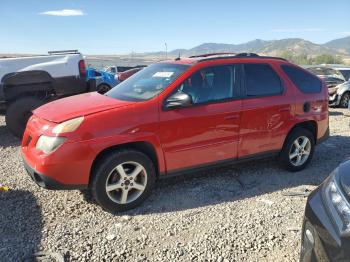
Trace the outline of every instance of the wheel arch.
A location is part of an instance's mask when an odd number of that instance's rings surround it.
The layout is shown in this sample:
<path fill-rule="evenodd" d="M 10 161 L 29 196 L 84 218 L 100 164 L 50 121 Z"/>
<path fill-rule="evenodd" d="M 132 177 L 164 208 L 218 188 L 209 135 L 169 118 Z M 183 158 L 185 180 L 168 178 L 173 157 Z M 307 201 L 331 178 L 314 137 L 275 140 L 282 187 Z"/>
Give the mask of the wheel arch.
<path fill-rule="evenodd" d="M 314 138 L 315 145 L 317 143 L 317 139 L 318 129 L 317 122 L 314 120 L 308 120 L 306 121 L 300 122 L 295 124 L 289 131 L 286 137 L 285 138 L 283 145 L 284 145 L 289 136 L 291 135 L 294 130 L 298 128 L 302 128 L 307 130 L 311 132 L 313 134 Z"/>
<path fill-rule="evenodd" d="M 106 82 L 103 82 L 99 83 L 96 87 L 96 91 L 99 91 L 100 87 L 104 85 L 104 86 L 108 86 L 109 90 L 112 89 L 112 86 Z"/>
<path fill-rule="evenodd" d="M 27 71 L 10 73 L 5 75 L 1 80 L 3 86 L 3 90 L 4 96 L 6 101 L 10 101 L 15 99 L 23 95 L 28 94 L 47 93 L 54 92 L 54 83 L 53 79 L 49 73 L 45 71 L 39 70 L 34 70 L 30 71 Z"/>
<path fill-rule="evenodd" d="M 150 142 L 142 141 L 138 141 L 136 142 L 132 142 L 111 146 L 104 149 L 100 152 L 98 154 L 95 158 L 93 162 L 90 170 L 89 179 L 89 184 L 90 186 L 92 176 L 98 165 L 103 158 L 112 152 L 122 149 L 133 149 L 141 152 L 147 155 L 151 159 L 155 166 L 157 178 L 159 176 L 160 172 L 158 155 L 156 149 Z"/>
<path fill-rule="evenodd" d="M 341 103 L 343 101 L 341 100 L 345 97 L 343 96 L 347 94 L 350 95 L 350 89 L 348 89 L 344 90 L 340 95 L 339 93 L 339 106 Z"/>

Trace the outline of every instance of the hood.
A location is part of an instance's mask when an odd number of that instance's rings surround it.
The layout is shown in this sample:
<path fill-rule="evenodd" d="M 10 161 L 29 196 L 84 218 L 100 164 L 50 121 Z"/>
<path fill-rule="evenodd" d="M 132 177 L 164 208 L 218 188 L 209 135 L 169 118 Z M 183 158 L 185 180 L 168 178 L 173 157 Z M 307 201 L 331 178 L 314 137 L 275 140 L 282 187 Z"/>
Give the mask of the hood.
<path fill-rule="evenodd" d="M 329 95 L 332 95 L 339 91 L 341 93 L 343 93 L 345 91 L 350 90 L 350 81 L 347 81 L 343 83 L 335 86 L 333 85 L 329 85 L 328 87 L 328 91 Z"/>
<path fill-rule="evenodd" d="M 60 99 L 44 105 L 40 107 L 33 111 L 35 115 L 46 120 L 58 123 L 71 119 L 96 113 L 103 111 L 121 107 L 127 106 L 134 103 L 134 102 L 123 101 L 108 97 L 100 94 L 96 92 L 92 92 Z"/>

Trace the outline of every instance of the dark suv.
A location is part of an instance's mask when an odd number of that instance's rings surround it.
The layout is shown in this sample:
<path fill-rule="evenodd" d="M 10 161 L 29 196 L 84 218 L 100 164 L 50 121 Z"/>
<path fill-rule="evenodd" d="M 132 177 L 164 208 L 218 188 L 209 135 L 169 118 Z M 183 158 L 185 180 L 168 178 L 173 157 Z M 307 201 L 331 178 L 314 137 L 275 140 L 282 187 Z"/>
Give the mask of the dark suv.
<path fill-rule="evenodd" d="M 239 161 L 277 155 L 282 166 L 292 171 L 302 170 L 312 158 L 314 146 L 328 136 L 328 98 L 327 89 L 320 79 L 307 71 L 280 58 L 259 56 L 254 54 L 214 54 L 172 60 L 154 64 L 140 71 L 105 94 L 91 93 L 65 98 L 40 107 L 29 120 L 22 144 L 22 152 L 26 168 L 33 179 L 41 186 L 54 189 L 69 189 L 88 188 L 99 204 L 109 211 L 127 210 L 138 205 L 148 196 L 157 178 L 193 171 L 212 166 L 233 164 Z"/>

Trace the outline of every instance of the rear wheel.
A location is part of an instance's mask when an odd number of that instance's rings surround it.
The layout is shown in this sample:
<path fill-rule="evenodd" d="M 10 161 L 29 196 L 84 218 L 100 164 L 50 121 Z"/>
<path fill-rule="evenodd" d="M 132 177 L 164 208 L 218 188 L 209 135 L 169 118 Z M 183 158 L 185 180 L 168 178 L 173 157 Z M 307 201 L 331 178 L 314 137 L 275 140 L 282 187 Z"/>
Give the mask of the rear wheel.
<path fill-rule="evenodd" d="M 313 134 L 309 130 L 302 128 L 296 128 L 290 134 L 287 139 L 279 156 L 279 160 L 283 167 L 290 171 L 296 172 L 301 170 L 305 168 L 312 158 L 314 150 L 315 143 L 315 139 Z"/>
<path fill-rule="evenodd" d="M 350 92 L 347 92 L 343 94 L 340 101 L 340 106 L 344 108 L 348 108 L 349 107 L 350 97 Z"/>
<path fill-rule="evenodd" d="M 97 92 L 101 94 L 103 94 L 109 91 L 111 88 L 109 85 L 105 84 L 100 84 L 97 88 Z"/>
<path fill-rule="evenodd" d="M 91 186 L 91 191 L 93 196 L 97 203 L 101 205 L 106 210 L 113 213 L 116 212 L 125 211 L 136 207 L 144 201 L 149 195 L 154 185 L 156 176 L 153 162 L 149 157 L 141 152 L 130 149 L 125 149 L 114 152 L 109 156 L 101 160 L 93 175 Z"/>
<path fill-rule="evenodd" d="M 31 96 L 27 96 L 25 97 L 21 97 L 9 104 L 6 113 L 6 124 L 11 133 L 18 138 L 22 138 L 28 120 L 32 114 L 32 110 L 36 109 L 45 103 L 44 99 L 41 99 L 37 97 Z"/>

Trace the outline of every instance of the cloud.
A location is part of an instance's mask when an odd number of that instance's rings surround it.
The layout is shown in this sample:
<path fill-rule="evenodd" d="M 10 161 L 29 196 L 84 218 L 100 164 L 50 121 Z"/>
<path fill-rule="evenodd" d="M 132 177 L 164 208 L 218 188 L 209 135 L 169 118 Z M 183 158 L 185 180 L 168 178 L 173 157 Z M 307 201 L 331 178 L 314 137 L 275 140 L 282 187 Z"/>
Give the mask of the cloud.
<path fill-rule="evenodd" d="M 84 14 L 82 10 L 74 9 L 61 9 L 63 10 L 58 10 L 46 11 L 38 14 L 43 15 L 60 16 L 83 16 Z"/>
<path fill-rule="evenodd" d="M 275 29 L 271 30 L 271 32 L 286 33 L 293 33 L 310 32 L 320 32 L 325 31 L 324 29 L 320 28 L 281 28 L 279 29 Z"/>
<path fill-rule="evenodd" d="M 338 35 L 345 36 L 349 36 L 350 35 L 350 31 L 344 31 L 340 32 L 335 33 Z"/>

